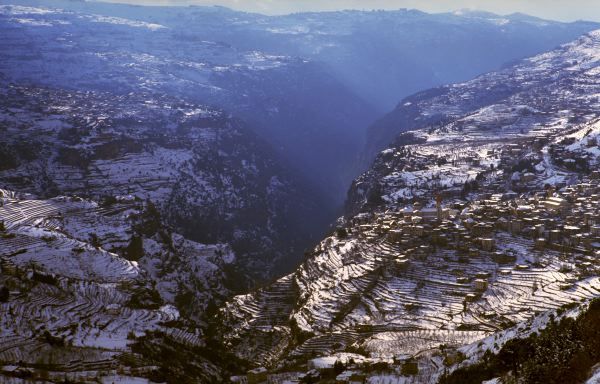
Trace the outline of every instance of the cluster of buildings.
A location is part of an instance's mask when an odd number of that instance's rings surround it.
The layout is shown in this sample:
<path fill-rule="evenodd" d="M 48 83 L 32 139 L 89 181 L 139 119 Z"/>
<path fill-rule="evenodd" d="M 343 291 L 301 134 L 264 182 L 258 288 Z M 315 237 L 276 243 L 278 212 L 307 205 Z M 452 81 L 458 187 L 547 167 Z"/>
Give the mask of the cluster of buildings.
<path fill-rule="evenodd" d="M 484 255 L 489 256 L 496 264 L 507 266 L 512 263 L 516 270 L 529 269 L 531 265 L 524 263 L 519 264 L 517 256 L 503 247 L 497 247 L 497 236 L 501 231 L 514 237 L 527 239 L 533 246 L 530 251 L 544 252 L 547 248 L 561 253 L 567 262 L 582 274 L 594 273 L 600 259 L 600 178 L 589 178 L 584 182 L 557 190 L 552 188 L 542 191 L 518 195 L 514 193 L 483 193 L 478 200 L 469 203 L 456 201 L 445 207 L 441 196 L 437 196 L 435 206 L 427 207 L 419 202 L 400 210 L 390 210 L 376 216 L 366 213 L 355 215 L 349 224 L 348 232 L 367 242 L 374 242 L 383 239 L 403 252 L 391 252 L 381 256 L 382 266 L 400 272 L 406 269 L 414 259 L 423 261 L 438 248 L 455 250 L 459 261 L 466 263 L 471 259 Z M 485 291 L 487 287 L 486 276 L 481 275 L 471 281 L 476 291 Z M 510 269 L 502 268 L 499 273 L 510 273 Z"/>

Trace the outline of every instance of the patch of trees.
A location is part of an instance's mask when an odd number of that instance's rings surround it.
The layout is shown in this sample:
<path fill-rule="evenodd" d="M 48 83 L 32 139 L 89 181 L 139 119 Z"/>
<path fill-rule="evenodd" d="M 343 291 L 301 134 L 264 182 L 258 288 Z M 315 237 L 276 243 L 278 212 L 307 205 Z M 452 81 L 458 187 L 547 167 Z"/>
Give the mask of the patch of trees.
<path fill-rule="evenodd" d="M 147 287 L 142 287 L 134 291 L 126 305 L 130 308 L 137 309 L 157 309 L 164 304 L 159 292 L 155 289 Z"/>
<path fill-rule="evenodd" d="M 58 152 L 57 161 L 64 165 L 76 167 L 83 169 L 87 168 L 90 163 L 90 159 L 87 155 L 76 148 L 61 147 Z"/>
<path fill-rule="evenodd" d="M 0 144 L 0 171 L 8 170 L 16 168 L 18 165 L 16 154 L 7 147 L 6 144 Z"/>
<path fill-rule="evenodd" d="M 310 332 L 303 330 L 299 327 L 295 318 L 290 319 L 290 332 L 293 345 L 300 345 L 310 338 L 315 336 L 313 332 Z"/>
<path fill-rule="evenodd" d="M 575 167 L 585 173 L 587 173 L 590 171 L 589 166 L 588 160 L 585 158 L 578 157 L 574 159 L 575 161 Z"/>
<path fill-rule="evenodd" d="M 383 189 L 380 183 L 375 183 L 371 189 L 369 190 L 367 198 L 367 204 L 371 205 L 372 206 L 378 206 L 384 203 L 384 201 L 382 197 L 383 195 Z"/>
<path fill-rule="evenodd" d="M 480 363 L 459 369 L 441 379 L 440 384 L 464 384 L 477 383 L 497 377 L 507 378 L 502 382 L 509 383 L 535 383 L 562 384 L 579 383 L 583 382 L 589 377 L 591 368 L 600 360 L 600 299 L 594 299 L 590 304 L 587 310 L 576 318 L 566 317 L 556 322 L 553 317 L 546 328 L 523 339 L 514 339 L 507 342 L 497 354 L 486 351 Z"/>
<path fill-rule="evenodd" d="M 34 271 L 32 276 L 32 280 L 42 283 L 52 285 L 58 285 L 58 280 L 53 276 L 48 274 L 44 274 L 37 272 Z"/>
<path fill-rule="evenodd" d="M 564 146 L 567 146 L 575 143 L 576 139 L 573 137 L 564 137 L 559 143 Z"/>
<path fill-rule="evenodd" d="M 521 159 L 520 161 L 511 168 L 511 172 L 535 172 L 535 168 L 534 165 L 535 160 L 531 159 Z"/>
<path fill-rule="evenodd" d="M 414 133 L 408 132 L 399 135 L 394 141 L 393 146 L 396 147 L 408 145 L 418 144 L 422 144 L 426 142 L 428 140 L 425 138 L 421 137 L 417 137 Z"/>
<path fill-rule="evenodd" d="M 75 144 L 81 140 L 81 138 L 84 134 L 83 130 L 81 130 L 81 132 L 76 128 L 64 128 L 59 132 L 58 137 L 61 141 L 71 144 Z"/>
<path fill-rule="evenodd" d="M 46 330 L 42 335 L 42 339 L 48 344 L 54 347 L 61 347 L 65 346 L 65 341 L 64 337 L 53 336 L 50 332 Z"/>
<path fill-rule="evenodd" d="M 139 233 L 148 237 L 150 237 L 157 233 L 162 228 L 162 224 L 161 215 L 159 211 L 155 205 L 150 201 L 148 201 L 145 206 L 144 210 L 140 216 L 140 222 L 136 225 L 135 230 Z"/>
<path fill-rule="evenodd" d="M 418 363 L 414 360 L 413 361 L 412 359 L 407 361 L 402 365 L 401 370 L 401 374 L 404 376 L 410 376 L 417 375 L 419 371 L 418 367 Z"/>
<path fill-rule="evenodd" d="M 249 368 L 246 362 L 241 360 L 208 335 L 206 342 L 206 347 L 193 347 L 182 344 L 160 331 L 147 332 L 145 336 L 136 339 L 131 347 L 132 352 L 140 354 L 148 361 L 159 368 L 148 374 L 148 378 L 155 382 L 178 383 L 220 383 L 225 382 L 224 378 L 234 374 L 245 373 Z M 211 367 L 212 364 L 221 368 L 221 373 Z"/>
<path fill-rule="evenodd" d="M 27 161 L 32 161 L 38 159 L 42 154 L 43 147 L 39 142 L 27 140 L 28 141 L 18 142 L 12 143 L 11 146 L 14 152 L 14 153 L 18 154 L 19 159 Z"/>
<path fill-rule="evenodd" d="M 124 255 L 127 260 L 133 261 L 137 261 L 141 259 L 144 255 L 143 242 L 143 238 L 140 236 L 133 236 L 125 250 Z"/>
<path fill-rule="evenodd" d="M 0 302 L 4 302 L 2 303 L 8 302 L 10 294 L 9 290 L 6 286 L 2 286 L 0 289 Z"/>
<path fill-rule="evenodd" d="M 131 138 L 125 137 L 121 137 L 120 139 L 113 141 L 104 143 L 95 147 L 94 150 L 94 159 L 109 160 L 114 159 L 125 154 L 130 153 L 140 153 L 143 149 L 143 145 L 142 143 Z"/>
<path fill-rule="evenodd" d="M 44 235 L 40 237 L 40 239 L 47 243 L 51 243 L 53 241 L 57 239 L 55 238 L 57 237 L 53 236 Z"/>
<path fill-rule="evenodd" d="M 100 248 L 102 244 L 101 244 L 100 240 L 97 235 L 98 234 L 92 233 L 90 233 L 89 238 L 90 244 L 96 248 Z"/>
<path fill-rule="evenodd" d="M 354 310 L 356 306 L 360 303 L 362 299 L 362 295 L 360 293 L 356 293 L 351 296 L 349 301 L 341 305 L 340 306 L 338 311 L 332 319 L 331 322 L 332 325 L 338 323 L 344 319 L 348 314 Z"/>
<path fill-rule="evenodd" d="M 339 239 L 343 239 L 347 238 L 348 234 L 347 230 L 346 229 L 342 227 L 343 228 L 337 228 L 336 231 L 336 235 Z"/>
<path fill-rule="evenodd" d="M 111 195 L 108 195 L 103 197 L 101 204 L 104 207 L 109 207 L 117 203 L 118 201 L 116 197 Z"/>
<path fill-rule="evenodd" d="M 243 292 L 248 288 L 250 284 L 249 280 L 246 276 L 246 270 L 239 266 L 234 263 L 224 264 L 222 268 L 224 278 L 223 283 L 224 287 L 234 292 Z"/>
<path fill-rule="evenodd" d="M 467 196 L 469 193 L 480 190 L 479 189 L 479 183 L 475 180 L 471 180 L 473 181 L 466 181 L 461 192 L 462 197 L 463 196 Z"/>
<path fill-rule="evenodd" d="M 194 293 L 180 286 L 178 290 L 178 294 L 175 297 L 175 306 L 183 313 L 189 313 L 191 308 L 194 304 L 195 300 L 195 296 Z"/>
<path fill-rule="evenodd" d="M 362 298 L 370 293 L 375 287 L 379 283 L 379 279 L 376 278 L 366 286 L 362 292 L 358 292 L 352 295 L 348 301 L 340 306 L 338 311 L 331 321 L 331 325 L 341 322 L 345 317 L 349 314 L 362 302 Z M 383 269 L 379 268 L 374 271 L 375 274 L 380 274 Z"/>

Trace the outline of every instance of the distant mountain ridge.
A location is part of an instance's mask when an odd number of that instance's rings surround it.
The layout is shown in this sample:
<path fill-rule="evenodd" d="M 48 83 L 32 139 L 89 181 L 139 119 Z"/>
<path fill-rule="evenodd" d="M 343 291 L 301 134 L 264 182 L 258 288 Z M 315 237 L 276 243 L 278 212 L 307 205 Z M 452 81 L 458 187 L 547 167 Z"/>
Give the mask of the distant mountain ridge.
<path fill-rule="evenodd" d="M 194 23 L 171 26 L 149 21 L 58 9 L 3 5 L 0 9 L 0 28 L 5 39 L 0 48 L 5 59 L 0 65 L 0 71 L 13 81 L 75 90 L 112 92 L 120 95 L 143 91 L 153 95 L 164 93 L 194 103 L 208 105 L 225 110 L 243 120 L 266 142 L 319 193 L 318 199 L 323 205 L 336 206 L 353 175 L 351 166 L 364 141 L 360 132 L 376 115 L 372 108 L 333 77 L 322 63 L 289 55 L 267 53 L 252 47 L 244 48 L 221 41 L 203 31 L 195 31 Z"/>
<path fill-rule="evenodd" d="M 62 9 L 58 12 L 29 13 L 18 10 L 2 19 L 12 28 L 2 31 L 6 38 L 1 47 L 7 58 L 3 71 L 17 79 L 32 80 L 50 85 L 125 92 L 141 88 L 184 96 L 193 102 L 220 107 L 247 121 L 254 130 L 320 190 L 324 204 L 341 205 L 350 182 L 365 166 L 358 157 L 366 138 L 366 127 L 380 115 L 394 106 L 399 98 L 430 87 L 464 80 L 499 67 L 504 63 L 550 49 L 599 26 L 588 22 L 564 23 L 476 13 L 460 14 L 428 14 L 417 10 L 304 13 L 273 17 L 216 7 L 148 7 L 106 3 L 61 1 L 41 2 L 31 0 L 14 3 Z M 38 56 L 16 54 L 20 49 L 38 51 Z"/>

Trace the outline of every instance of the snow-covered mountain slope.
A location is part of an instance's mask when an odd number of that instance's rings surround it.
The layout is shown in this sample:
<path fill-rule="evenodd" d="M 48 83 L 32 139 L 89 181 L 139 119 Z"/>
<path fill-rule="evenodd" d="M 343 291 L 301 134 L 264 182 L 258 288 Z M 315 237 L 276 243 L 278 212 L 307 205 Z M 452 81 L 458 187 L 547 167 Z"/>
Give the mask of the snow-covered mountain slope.
<path fill-rule="evenodd" d="M 209 307 L 228 295 L 226 269 L 236 258 L 226 245 L 204 245 L 186 240 L 163 225 L 151 206 L 132 196 L 122 196 L 99 203 L 77 197 L 60 196 L 46 200 L 7 190 L 0 190 L 0 286 L 3 293 L 0 302 L 0 381 L 22 378 L 81 381 L 117 376 L 160 377 L 161 363 L 140 347 L 149 340 L 156 342 L 156 349 L 160 351 L 162 343 L 167 343 L 180 352 L 205 347 L 203 320 Z M 199 354 L 192 362 L 205 371 L 195 379 L 216 380 L 220 372 L 213 362 Z M 190 378 L 198 372 L 188 372 Z"/>
<path fill-rule="evenodd" d="M 356 155 L 364 145 L 365 129 L 381 113 L 390 109 L 400 97 L 438 85 L 468 79 L 478 74 L 498 68 L 504 63 L 550 49 L 598 26 L 593 23 L 581 22 L 566 24 L 513 15 L 504 17 L 469 12 L 433 15 L 415 11 L 310 13 L 271 17 L 212 7 L 148 7 L 90 2 L 15 0 L 16 5 L 4 5 L 0 10 L 1 53 L 4 57 L 0 69 L 15 81 L 25 80 L 48 85 L 88 90 L 135 91 L 142 89 L 173 94 L 192 102 L 218 106 L 242 118 L 321 191 L 322 196 L 341 204 L 351 181 L 362 168 Z"/>
<path fill-rule="evenodd" d="M 366 155 L 369 159 L 389 145 L 397 135 L 403 132 L 426 127 L 446 138 L 451 134 L 459 139 L 465 134 L 478 132 L 480 138 L 493 137 L 497 130 L 520 133 L 552 127 L 561 128 L 573 123 L 586 121 L 595 115 L 598 104 L 598 77 L 600 37 L 600 30 L 596 30 L 556 49 L 521 61 L 500 71 L 488 73 L 467 82 L 449 85 L 421 92 L 403 99 L 394 110 L 370 127 Z"/>
<path fill-rule="evenodd" d="M 205 40 L 224 42 L 242 51 L 256 50 L 272 54 L 305 58 L 324 63 L 333 70 L 333 74 L 356 94 L 371 102 L 381 112 L 391 109 L 400 98 L 430 87 L 464 80 L 497 68 L 504 63 L 551 49 L 584 33 L 599 27 L 598 23 L 587 22 L 561 23 L 519 14 L 501 16 L 489 13 L 468 11 L 440 14 L 430 14 L 414 10 L 401 9 L 394 11 L 350 11 L 303 13 L 279 16 L 267 16 L 236 11 L 221 7 L 175 7 L 145 7 L 89 2 L 15 0 L 16 4 L 35 5 L 142 21 L 146 23 L 162 25 L 187 37 L 200 36 Z"/>
<path fill-rule="evenodd" d="M 600 251 L 600 161 L 597 137 L 600 131 L 598 67 L 599 33 L 593 32 L 556 50 L 528 59 L 505 71 L 482 76 L 468 83 L 448 86 L 404 99 L 401 109 L 412 108 L 415 131 L 402 134 L 378 156 L 370 170 L 356 180 L 351 191 L 348 215 L 340 219 L 337 231 L 322 241 L 297 271 L 256 292 L 235 298 L 222 311 L 226 332 L 225 342 L 241 357 L 273 369 L 273 380 L 283 373 L 296 377 L 313 368 L 333 367 L 335 360 L 355 360 L 347 380 L 354 374 L 378 383 L 435 382 L 444 371 L 444 353 L 455 349 L 530 320 L 542 312 L 600 296 L 598 255 Z M 444 119 L 432 123 L 429 117 L 444 113 Z M 419 358 L 434 357 L 423 364 Z M 498 97 L 500 87 L 506 95 Z"/>
<path fill-rule="evenodd" d="M 582 23 L 564 24 L 538 19 L 523 19 L 515 15 L 503 16 L 468 12 L 448 14 L 429 14 L 414 10 L 404 10 L 388 12 L 336 12 L 321 14 L 316 13 L 293 15 L 281 18 L 277 23 L 291 29 L 303 26 L 307 32 L 292 36 L 293 41 L 301 46 L 306 55 L 329 63 L 356 92 L 370 100 L 383 112 L 395 107 L 398 99 L 424 89 L 440 85 L 469 79 L 479 74 L 498 68 L 504 63 L 545 51 L 598 27 L 595 23 Z M 315 48 L 314 41 L 320 42 Z M 485 48 L 494 46 L 491 51 Z"/>
<path fill-rule="evenodd" d="M 0 129 L 0 183 L 2 188 L 0 247 L 2 257 L 1 330 L 2 375 L 15 378 L 46 374 L 56 381 L 75 371 L 69 380 L 84 380 L 100 374 L 141 376 L 156 381 L 225 381 L 225 375 L 264 365 L 272 371 L 274 382 L 297 379 L 304 371 L 332 367 L 338 359 L 355 366 L 357 380 L 391 362 L 391 368 L 374 382 L 432 381 L 443 369 L 436 353 L 474 343 L 560 306 L 596 297 L 600 291 L 597 260 L 600 244 L 598 150 L 598 32 L 593 32 L 568 45 L 466 83 L 425 92 L 402 101 L 398 114 L 408 125 L 374 128 L 375 143 L 397 139 L 352 186 L 347 217 L 340 218 L 337 230 L 319 243 L 296 271 L 250 293 L 232 298 L 217 314 L 215 308 L 244 281 L 242 274 L 264 277 L 302 251 L 327 215 L 319 204 L 323 200 L 275 153 L 287 151 L 297 167 L 299 153 L 313 162 L 303 172 L 327 179 L 353 158 L 362 122 L 370 109 L 347 89 L 350 83 L 318 60 L 331 44 L 350 40 L 355 53 L 375 40 L 368 32 L 383 25 L 393 41 L 400 32 L 437 20 L 469 38 L 493 31 L 489 36 L 535 30 L 559 40 L 584 24 L 562 25 L 516 15 L 500 20 L 489 14 L 427 15 L 418 12 L 376 13 L 346 12 L 326 14 L 320 23 L 312 14 L 271 18 L 216 8 L 177 14 L 177 8 L 142 8 L 82 2 L 64 2 L 65 9 L 0 5 Z M 248 46 L 256 36 L 279 40 L 283 45 Z M 322 49 L 310 55 L 294 49 L 299 41 Z M 429 42 L 445 35 L 437 29 L 415 39 Z M 330 50 L 335 59 L 351 63 L 353 55 Z M 244 123 L 212 105 L 220 105 L 249 121 Z M 392 57 L 374 70 L 385 75 Z M 248 374 L 249 382 L 265 375 L 260 369 Z M 9 190 L 39 194 L 40 198 L 20 195 Z M 353 33 L 359 24 L 369 37 Z M 316 21 L 313 33 L 302 28 Z M 335 28 L 328 21 L 341 19 Z"/>
<path fill-rule="evenodd" d="M 599 179 L 584 179 L 582 183 L 567 189 L 548 199 L 531 194 L 512 200 L 474 200 L 464 206 L 460 214 L 442 210 L 442 215 L 451 215 L 439 222 L 430 218 L 420 221 L 425 214 L 393 211 L 377 213 L 370 219 L 364 215 L 356 217 L 335 235 L 324 240 L 309 259 L 294 273 L 255 293 L 237 297 L 223 311 L 227 344 L 241 357 L 260 365 L 295 374 L 323 364 L 330 367 L 346 353 L 351 353 L 355 362 L 363 361 L 356 371 L 377 376 L 377 363 L 384 362 L 391 383 L 404 383 L 402 367 L 417 359 L 419 374 L 408 379 L 416 383 L 434 383 L 444 371 L 439 352 L 455 351 L 465 344 L 477 345 L 484 337 L 496 341 L 495 333 L 517 324 L 524 324 L 541 312 L 600 296 L 597 258 L 600 251 L 600 228 L 597 223 L 600 190 Z M 549 208 L 552 201 L 569 201 L 561 213 Z"/>
<path fill-rule="evenodd" d="M 298 184 L 294 175 L 281 164 L 276 155 L 240 122 L 217 110 L 168 97 L 142 93 L 120 95 L 98 92 L 80 92 L 10 85 L 4 81 L 1 92 L 0 113 L 2 135 L 0 149 L 1 162 L 0 181 L 7 188 L 50 196 L 58 194 L 74 194 L 93 197 L 128 195 L 153 202 L 167 221 L 188 238 L 207 243 L 227 242 L 239 252 L 239 262 L 249 274 L 267 275 L 302 251 L 314 234 L 303 225 L 305 216 L 310 214 L 317 223 L 325 217 L 310 198 L 311 192 Z"/>
<path fill-rule="evenodd" d="M 243 120 L 284 159 L 318 189 L 320 200 L 333 199 L 341 200 L 353 175 L 356 154 L 363 145 L 362 131 L 376 116 L 374 110 L 337 80 L 323 64 L 294 56 L 267 53 L 256 48 L 234 46 L 197 29 L 194 22 L 165 25 L 92 13 L 75 12 L 62 9 L 2 5 L 0 9 L 0 31 L 2 35 L 0 72 L 14 82 L 85 91 L 106 91 L 122 95 L 141 91 L 156 94 L 167 94 L 190 102 L 214 106 L 227 110 Z"/>
<path fill-rule="evenodd" d="M 90 2 L 15 0 L 15 4 L 0 7 L 0 31 L 4 37 L 0 46 L 3 58 L 0 68 L 11 80 L 78 89 L 129 92 L 141 89 L 172 94 L 192 102 L 218 106 L 247 121 L 250 127 L 269 143 L 317 188 L 324 203 L 341 205 L 350 182 L 363 168 L 357 155 L 364 145 L 365 129 L 381 113 L 392 107 L 398 98 L 432 86 L 467 79 L 482 72 L 498 68 L 504 63 L 554 47 L 598 26 L 592 23 L 580 22 L 568 24 L 521 17 L 469 13 L 432 15 L 416 11 L 311 13 L 274 17 L 239 12 L 215 7 L 146 7 Z"/>
<path fill-rule="evenodd" d="M 568 181 L 548 163 L 548 148 L 543 148 L 549 137 L 572 131 L 583 137 L 589 128 L 594 130 L 600 104 L 600 82 L 597 74 L 600 67 L 600 31 L 595 31 L 557 49 L 525 60 L 500 72 L 492 72 L 465 83 L 450 85 L 417 94 L 403 100 L 395 110 L 371 127 L 373 136 L 369 150 L 378 146 L 377 142 L 400 132 L 410 131 L 396 136 L 387 149 L 380 153 L 369 170 L 354 181 L 347 203 L 347 212 L 357 212 L 367 206 L 379 205 L 384 199 L 388 204 L 409 202 L 416 195 L 426 195 L 430 198 L 441 190 L 451 190 L 459 195 L 467 181 L 471 182 L 484 176 L 500 183 L 506 175 L 495 170 L 502 160 L 507 161 L 520 151 L 518 147 L 526 148 L 532 145 L 537 151 L 522 151 L 523 162 L 514 170 L 535 172 L 543 182 L 552 184 Z M 595 155 L 593 144 L 587 153 L 581 153 L 581 166 L 589 160 L 594 165 Z M 513 141 L 514 151 L 498 151 L 498 144 L 504 144 L 508 140 Z"/>

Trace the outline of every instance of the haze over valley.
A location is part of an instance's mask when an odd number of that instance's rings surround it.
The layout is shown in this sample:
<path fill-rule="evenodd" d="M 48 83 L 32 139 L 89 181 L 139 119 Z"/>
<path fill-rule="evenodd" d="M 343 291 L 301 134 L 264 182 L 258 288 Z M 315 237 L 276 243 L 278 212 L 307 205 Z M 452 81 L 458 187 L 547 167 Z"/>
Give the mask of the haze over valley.
<path fill-rule="evenodd" d="M 70 0 L 7 0 L 0 8 L 0 382 L 181 383 L 595 383 L 600 374 L 599 303 L 600 279 L 600 23 L 592 21 L 559 22 L 518 13 L 503 15 L 474 10 L 430 14 L 416 9 L 380 10 L 343 10 L 266 15 L 216 6 L 149 6 Z"/>

